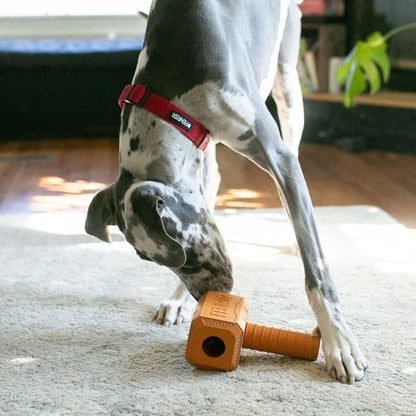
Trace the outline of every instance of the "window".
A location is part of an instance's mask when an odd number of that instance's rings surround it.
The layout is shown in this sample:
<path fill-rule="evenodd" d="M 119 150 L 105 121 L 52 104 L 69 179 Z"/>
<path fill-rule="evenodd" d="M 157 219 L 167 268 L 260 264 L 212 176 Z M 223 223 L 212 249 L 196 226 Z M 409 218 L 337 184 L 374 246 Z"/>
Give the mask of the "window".
<path fill-rule="evenodd" d="M 146 20 L 138 15 L 139 10 L 148 12 L 152 0 L 118 0 L 114 2 L 91 0 L 17 0 L 8 2 L 0 0 L 0 39 L 75 39 L 98 38 L 112 39 L 123 38 L 143 38 L 146 24 Z"/>
<path fill-rule="evenodd" d="M 0 17 L 37 16 L 88 16 L 119 15 L 132 15 L 137 14 L 138 10 L 148 10 L 152 0 L 119 0 L 115 2 L 108 2 L 93 0 L 35 0 L 16 0 L 11 2 L 5 1 L 1 1 L 0 8 Z"/>

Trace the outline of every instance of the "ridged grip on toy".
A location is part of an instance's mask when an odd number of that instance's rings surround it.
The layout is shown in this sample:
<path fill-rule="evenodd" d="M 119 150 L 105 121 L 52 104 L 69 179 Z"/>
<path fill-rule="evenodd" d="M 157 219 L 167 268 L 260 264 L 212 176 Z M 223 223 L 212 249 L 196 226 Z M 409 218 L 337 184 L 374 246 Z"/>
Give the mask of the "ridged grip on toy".
<path fill-rule="evenodd" d="M 244 348 L 269 352 L 312 361 L 316 360 L 318 355 L 320 343 L 320 338 L 304 333 L 279 329 L 256 324 L 247 323 L 245 329 L 243 344 Z"/>

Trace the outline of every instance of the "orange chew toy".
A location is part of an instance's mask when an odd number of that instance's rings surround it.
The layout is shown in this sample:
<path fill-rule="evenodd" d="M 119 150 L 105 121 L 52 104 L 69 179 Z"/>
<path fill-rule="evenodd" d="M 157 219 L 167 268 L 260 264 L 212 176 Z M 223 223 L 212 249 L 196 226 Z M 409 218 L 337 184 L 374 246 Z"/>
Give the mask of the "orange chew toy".
<path fill-rule="evenodd" d="M 241 347 L 275 353 L 308 360 L 313 360 L 317 358 L 321 338 L 304 333 L 290 331 L 253 324 L 247 322 L 248 310 L 248 302 L 242 297 L 219 292 L 209 291 L 201 297 L 194 314 L 189 334 L 185 357 L 190 364 L 201 368 L 231 371 L 235 369 L 238 365 Z"/>

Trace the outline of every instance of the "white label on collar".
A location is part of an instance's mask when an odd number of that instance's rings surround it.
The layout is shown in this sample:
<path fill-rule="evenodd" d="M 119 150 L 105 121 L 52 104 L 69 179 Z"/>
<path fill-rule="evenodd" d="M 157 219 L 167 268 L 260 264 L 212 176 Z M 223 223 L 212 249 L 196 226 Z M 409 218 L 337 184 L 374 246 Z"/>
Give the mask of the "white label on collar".
<path fill-rule="evenodd" d="M 171 110 L 168 116 L 169 120 L 178 125 L 185 130 L 188 131 L 192 128 L 193 124 L 193 123 L 181 114 L 174 110 Z"/>

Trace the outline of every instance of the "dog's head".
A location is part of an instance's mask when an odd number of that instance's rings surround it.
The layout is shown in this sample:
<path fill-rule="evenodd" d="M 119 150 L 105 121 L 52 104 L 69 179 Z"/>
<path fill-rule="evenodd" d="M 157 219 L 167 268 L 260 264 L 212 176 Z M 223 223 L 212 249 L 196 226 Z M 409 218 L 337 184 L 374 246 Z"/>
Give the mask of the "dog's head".
<path fill-rule="evenodd" d="M 232 275 L 231 266 L 223 240 L 200 192 L 193 192 L 185 197 L 172 187 L 153 181 L 136 181 L 128 171 L 122 170 L 117 181 L 96 195 L 89 206 L 85 227 L 88 233 L 104 241 L 111 242 L 108 225 L 117 225 L 129 243 L 133 246 L 140 257 L 168 267 L 174 271 L 183 281 L 192 295 L 198 298 L 208 290 L 230 291 L 232 286 Z"/>

